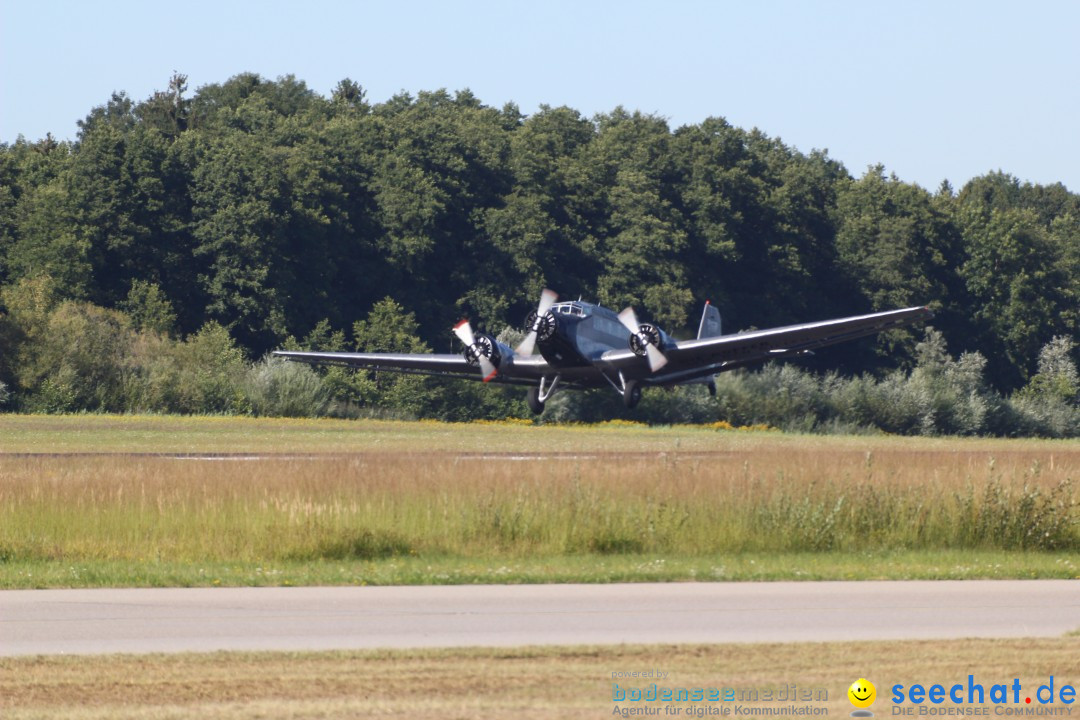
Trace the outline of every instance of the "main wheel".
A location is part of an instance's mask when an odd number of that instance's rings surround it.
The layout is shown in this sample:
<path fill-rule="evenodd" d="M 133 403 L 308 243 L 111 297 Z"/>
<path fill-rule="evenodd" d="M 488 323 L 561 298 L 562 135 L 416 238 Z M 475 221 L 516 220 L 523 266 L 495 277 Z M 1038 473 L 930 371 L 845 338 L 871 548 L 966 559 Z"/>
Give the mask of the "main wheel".
<path fill-rule="evenodd" d="M 636 407 L 641 398 L 642 393 L 642 389 L 637 381 L 629 381 L 625 383 L 623 395 L 624 404 L 628 408 L 632 409 Z"/>
<path fill-rule="evenodd" d="M 545 403 L 539 399 L 540 392 L 539 387 L 529 387 L 526 398 L 529 409 L 535 414 L 538 415 L 544 411 Z"/>

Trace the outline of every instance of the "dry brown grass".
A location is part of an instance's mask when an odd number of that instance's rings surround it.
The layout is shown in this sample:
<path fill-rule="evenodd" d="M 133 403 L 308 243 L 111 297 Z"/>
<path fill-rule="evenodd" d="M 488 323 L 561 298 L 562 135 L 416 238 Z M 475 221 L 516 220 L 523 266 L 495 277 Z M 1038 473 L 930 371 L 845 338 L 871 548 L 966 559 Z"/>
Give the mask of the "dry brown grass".
<path fill-rule="evenodd" d="M 719 432 L 694 428 L 651 429 L 632 426 L 558 428 L 420 423 L 272 421 L 237 418 L 82 418 L 0 418 L 0 431 L 19 429 L 9 446 L 27 447 L 32 430 L 63 445 L 62 452 L 0 453 L 0 571 L 20 563 L 184 563 L 351 562 L 401 558 L 517 559 L 648 554 L 676 559 L 738 553 L 845 552 L 978 549 L 1008 551 L 1080 548 L 1075 478 L 1080 477 L 1080 443 L 887 438 L 827 438 L 766 433 Z M 186 457 L 143 453 L 157 444 L 195 454 L 224 444 L 234 453 L 258 453 L 257 457 Z M 84 452 L 85 447 L 119 447 L 136 451 Z"/>
<path fill-rule="evenodd" d="M 720 553 L 942 548 L 1053 549 L 1078 547 L 1076 493 L 1069 480 L 1080 475 L 1080 444 L 983 445 L 941 441 L 923 446 L 893 443 L 889 438 L 821 444 L 815 437 L 712 435 L 712 449 L 531 454 L 435 450 L 410 452 L 382 451 L 207 459 L 109 454 L 0 454 L 0 560 L 226 561 L 364 559 L 430 554 L 468 557 L 646 553 L 697 555 Z"/>
<path fill-rule="evenodd" d="M 879 717 L 890 716 L 889 687 L 896 684 L 965 682 L 969 673 L 986 686 L 1019 678 L 1028 694 L 1053 675 L 1057 686 L 1080 685 L 1080 638 L 1033 640 L 989 640 L 697 646 L 641 646 L 283 654 L 279 653 L 0 659 L 0 712 L 6 720 L 33 718 L 277 718 L 425 716 L 444 718 L 491 718 L 610 717 L 612 713 L 612 672 L 653 668 L 670 674 L 661 684 L 686 687 L 779 688 L 790 684 L 827 689 L 829 716 L 846 716 L 851 709 L 845 694 L 848 684 L 863 676 L 877 684 L 879 698 L 873 708 Z M 672 703 L 685 711 L 691 703 Z"/>
<path fill-rule="evenodd" d="M 817 448 L 807 441 L 800 446 L 688 452 L 555 456 L 523 461 L 447 453 L 382 453 L 245 460 L 206 460 L 119 456 L 0 457 L 0 549 L 11 559 L 227 560 L 369 558 L 422 553 L 456 553 L 673 552 L 680 553 L 880 547 L 1007 547 L 1010 539 L 992 534 L 1037 532 L 1030 514 L 1020 517 L 1025 497 L 1047 503 L 1055 489 L 1062 504 L 1075 501 L 1067 480 L 1080 474 L 1080 451 L 986 451 Z"/>

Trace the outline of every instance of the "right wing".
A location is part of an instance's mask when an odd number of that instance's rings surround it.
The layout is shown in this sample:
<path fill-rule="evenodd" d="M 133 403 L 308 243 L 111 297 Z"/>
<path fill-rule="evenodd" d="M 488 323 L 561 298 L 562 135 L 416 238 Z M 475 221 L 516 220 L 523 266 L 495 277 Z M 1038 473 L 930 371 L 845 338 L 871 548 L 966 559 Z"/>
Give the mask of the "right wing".
<path fill-rule="evenodd" d="M 608 365 L 620 369 L 636 368 L 642 375 L 641 379 L 649 384 L 672 384 L 710 375 L 754 363 L 806 354 L 814 349 L 863 337 L 933 317 L 933 313 L 928 307 L 914 307 L 904 309 L 762 330 L 680 341 L 672 348 L 664 348 L 668 362 L 659 373 L 650 376 L 643 372 L 644 362 L 629 350 L 608 351 L 602 358 Z"/>

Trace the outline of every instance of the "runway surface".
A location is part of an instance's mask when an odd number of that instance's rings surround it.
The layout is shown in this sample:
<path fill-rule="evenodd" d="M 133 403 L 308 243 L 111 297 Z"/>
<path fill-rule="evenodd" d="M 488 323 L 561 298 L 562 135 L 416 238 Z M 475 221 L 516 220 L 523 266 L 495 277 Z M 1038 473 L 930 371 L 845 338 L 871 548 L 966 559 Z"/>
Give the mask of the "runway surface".
<path fill-rule="evenodd" d="M 979 637 L 1054 637 L 1080 628 L 1080 580 L 1029 581 L 823 582 L 377 587 L 136 589 L 0 591 L 0 655 L 175 652 L 226 650 L 313 650 L 379 648 L 657 643 L 770 642 Z"/>

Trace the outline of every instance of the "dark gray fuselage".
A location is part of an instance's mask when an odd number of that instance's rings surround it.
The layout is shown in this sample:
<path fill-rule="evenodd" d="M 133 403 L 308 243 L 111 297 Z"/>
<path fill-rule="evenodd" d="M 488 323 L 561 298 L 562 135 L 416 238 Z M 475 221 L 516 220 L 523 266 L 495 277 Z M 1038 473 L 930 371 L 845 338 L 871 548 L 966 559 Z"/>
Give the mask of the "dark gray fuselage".
<path fill-rule="evenodd" d="M 538 341 L 538 348 L 541 354 L 550 365 L 562 368 L 591 366 L 606 352 L 613 349 L 623 349 L 627 347 L 628 335 L 626 328 L 621 324 L 616 313 L 604 307 L 580 301 L 557 303 L 550 309 L 556 320 L 554 333 L 549 339 Z"/>

